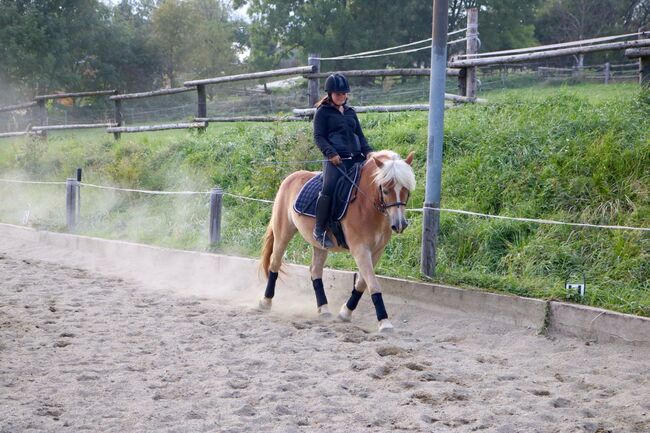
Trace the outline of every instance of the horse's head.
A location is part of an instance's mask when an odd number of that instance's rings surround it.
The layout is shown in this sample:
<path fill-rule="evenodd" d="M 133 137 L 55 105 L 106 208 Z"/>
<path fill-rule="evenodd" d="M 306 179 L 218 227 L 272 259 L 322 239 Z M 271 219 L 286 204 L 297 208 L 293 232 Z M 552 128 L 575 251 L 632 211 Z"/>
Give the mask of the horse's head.
<path fill-rule="evenodd" d="M 377 166 L 377 170 L 374 175 L 374 182 L 379 191 L 379 208 L 388 216 L 392 230 L 397 233 L 401 233 L 408 225 L 405 215 L 405 210 L 411 191 L 415 188 L 416 182 L 414 173 L 411 165 L 413 160 L 414 152 L 411 152 L 405 160 L 401 159 L 399 155 L 394 152 L 386 150 L 372 153 L 371 156 Z"/>

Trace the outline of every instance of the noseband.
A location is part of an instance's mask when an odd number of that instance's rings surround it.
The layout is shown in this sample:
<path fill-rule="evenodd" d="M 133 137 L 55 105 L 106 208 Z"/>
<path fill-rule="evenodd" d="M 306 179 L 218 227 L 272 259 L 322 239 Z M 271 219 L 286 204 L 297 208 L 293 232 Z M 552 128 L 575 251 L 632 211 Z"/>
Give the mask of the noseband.
<path fill-rule="evenodd" d="M 408 201 L 410 197 L 410 191 L 408 191 L 407 198 L 405 202 L 399 201 L 394 202 L 386 203 L 383 197 L 383 190 L 381 185 L 378 186 L 380 199 L 379 202 L 373 201 L 373 205 L 381 214 L 387 215 L 387 210 L 391 207 L 397 207 L 401 206 L 406 207 Z M 353 186 L 367 198 L 371 201 L 371 199 L 359 186 L 356 182 L 347 175 L 347 173 L 338 166 L 333 166 L 348 180 L 352 183 Z"/>
<path fill-rule="evenodd" d="M 406 207 L 408 201 L 410 197 L 410 191 L 408 191 L 406 201 L 402 202 L 403 201 L 398 201 L 386 203 L 384 199 L 383 189 L 381 185 L 377 188 L 379 188 L 380 203 L 376 206 L 381 213 L 386 214 L 387 210 L 391 207 L 397 207 L 401 206 Z"/>

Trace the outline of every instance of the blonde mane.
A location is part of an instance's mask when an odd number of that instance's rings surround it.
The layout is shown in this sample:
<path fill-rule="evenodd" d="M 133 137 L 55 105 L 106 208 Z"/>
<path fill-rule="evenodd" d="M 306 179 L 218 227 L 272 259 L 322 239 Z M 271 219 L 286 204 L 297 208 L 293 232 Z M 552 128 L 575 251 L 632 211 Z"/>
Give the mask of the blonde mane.
<path fill-rule="evenodd" d="M 387 150 L 374 152 L 370 155 L 383 163 L 382 167 L 378 168 L 374 176 L 374 182 L 378 185 L 384 185 L 391 182 L 405 188 L 410 191 L 414 191 L 416 184 L 416 179 L 412 167 L 408 164 L 395 152 Z"/>

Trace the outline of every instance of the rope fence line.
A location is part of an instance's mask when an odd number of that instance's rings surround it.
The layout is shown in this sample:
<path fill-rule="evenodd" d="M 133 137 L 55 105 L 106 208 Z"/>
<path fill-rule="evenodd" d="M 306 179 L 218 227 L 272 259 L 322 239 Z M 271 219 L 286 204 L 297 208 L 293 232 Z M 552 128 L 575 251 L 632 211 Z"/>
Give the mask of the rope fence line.
<path fill-rule="evenodd" d="M 609 225 L 602 225 L 583 223 L 572 223 L 553 220 L 517 217 L 513 217 L 498 215 L 494 215 L 468 211 L 460 210 L 431 207 L 427 207 L 422 209 L 411 208 L 406 209 L 406 211 L 415 212 L 422 212 L 426 209 L 437 210 L 437 211 L 489 218 L 527 222 L 542 224 L 559 225 L 564 225 L 580 227 L 585 227 L 611 229 L 626 230 L 645 231 L 650 232 L 650 228 L 625 226 Z"/>
<path fill-rule="evenodd" d="M 11 179 L 0 179 L 0 182 L 10 183 L 25 184 L 36 184 L 55 185 L 66 185 L 66 182 L 48 181 L 27 181 Z"/>
<path fill-rule="evenodd" d="M 650 228 L 612 225 L 603 225 L 584 223 L 573 223 L 553 220 L 505 216 L 488 214 L 462 210 L 430 207 L 424 208 L 407 208 L 406 212 L 422 212 L 426 209 L 459 214 L 488 218 L 535 223 L 540 224 L 561 225 L 607 229 L 643 231 L 650 232 Z M 79 182 L 79 185 L 95 188 L 127 192 L 133 192 L 157 195 L 210 195 L 211 191 L 158 191 L 111 187 Z M 273 204 L 274 200 L 261 199 L 223 192 L 224 195 L 238 199 Z M 6 179 L 0 179 L 1 182 L 28 184 L 50 184 L 65 185 L 67 182 L 51 182 L 25 181 Z M 321 162 L 321 160 L 311 160 L 299 162 Z"/>
<path fill-rule="evenodd" d="M 497 55 L 508 54 L 525 53 L 565 47 L 570 47 L 595 44 L 594 43 L 634 37 L 644 33 L 636 32 L 622 35 L 610 36 L 567 42 L 523 48 L 488 52 L 472 54 L 460 54 L 456 57 L 465 57 L 469 56 L 476 57 L 484 57 L 486 56 L 491 57 Z"/>
<path fill-rule="evenodd" d="M 98 185 L 81 182 L 79 182 L 79 185 L 94 188 L 110 190 L 128 192 L 133 192 L 156 195 L 209 195 L 211 191 L 204 191 L 200 192 L 196 191 L 162 191 L 148 190 L 134 189 L 114 187 Z"/>
<path fill-rule="evenodd" d="M 394 53 L 375 55 L 376 54 L 416 45 L 432 41 L 432 38 L 427 38 L 425 39 L 409 43 L 386 48 L 350 54 L 332 57 L 313 57 L 313 59 L 320 60 L 338 60 L 357 59 L 374 57 L 378 57 L 382 55 L 390 55 L 408 53 L 429 48 L 431 48 L 431 45 L 412 50 L 407 50 Z M 468 31 L 467 27 L 459 30 L 448 33 L 449 36 Z M 466 40 L 468 38 L 462 38 L 448 43 L 451 44 Z"/>
<path fill-rule="evenodd" d="M 224 195 L 243 200 L 247 200 L 251 201 L 267 203 L 273 204 L 275 202 L 272 200 L 268 200 L 255 198 L 238 195 L 224 192 Z"/>

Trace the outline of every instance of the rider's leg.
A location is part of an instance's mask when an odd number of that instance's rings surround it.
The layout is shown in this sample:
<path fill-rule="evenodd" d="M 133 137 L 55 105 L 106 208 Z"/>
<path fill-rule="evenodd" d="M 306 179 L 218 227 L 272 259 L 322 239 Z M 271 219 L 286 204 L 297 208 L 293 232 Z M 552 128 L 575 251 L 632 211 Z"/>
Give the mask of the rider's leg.
<path fill-rule="evenodd" d="M 330 248 L 334 247 L 334 243 L 329 238 L 326 232 L 331 212 L 332 193 L 333 194 L 338 180 L 341 175 L 339 170 L 330 162 L 324 163 L 323 180 L 323 186 L 316 203 L 316 219 L 313 234 L 314 239 L 318 241 L 321 247 L 326 248 Z"/>

